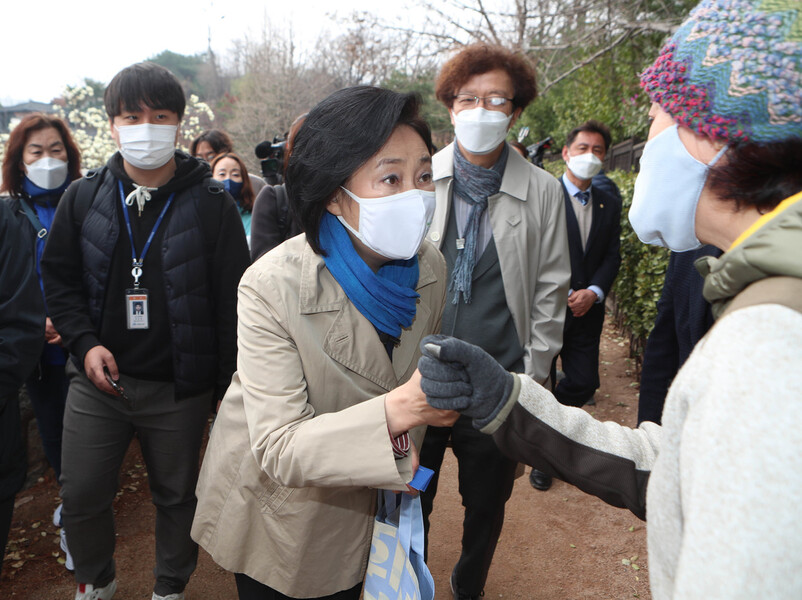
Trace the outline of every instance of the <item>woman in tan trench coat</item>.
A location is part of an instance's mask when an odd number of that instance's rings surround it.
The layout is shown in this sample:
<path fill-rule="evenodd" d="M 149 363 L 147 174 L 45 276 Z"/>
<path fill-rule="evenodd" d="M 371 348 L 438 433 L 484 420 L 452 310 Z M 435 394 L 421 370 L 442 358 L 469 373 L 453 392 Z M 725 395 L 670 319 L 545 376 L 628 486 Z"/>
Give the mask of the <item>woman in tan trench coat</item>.
<path fill-rule="evenodd" d="M 368 560 L 377 488 L 405 490 L 417 467 L 416 444 L 422 439 L 423 425 L 452 423 L 457 414 L 429 408 L 421 391 L 416 366 L 421 338 L 439 330 L 446 289 L 444 259 L 424 238 L 434 208 L 430 131 L 418 113 L 420 98 L 368 86 L 339 90 L 312 110 L 296 137 L 286 176 L 291 204 L 306 232 L 261 257 L 246 273 L 239 286 L 238 369 L 221 406 L 206 453 L 197 489 L 198 506 L 191 536 L 223 567 L 234 572 L 241 600 L 283 598 L 358 599 Z"/>

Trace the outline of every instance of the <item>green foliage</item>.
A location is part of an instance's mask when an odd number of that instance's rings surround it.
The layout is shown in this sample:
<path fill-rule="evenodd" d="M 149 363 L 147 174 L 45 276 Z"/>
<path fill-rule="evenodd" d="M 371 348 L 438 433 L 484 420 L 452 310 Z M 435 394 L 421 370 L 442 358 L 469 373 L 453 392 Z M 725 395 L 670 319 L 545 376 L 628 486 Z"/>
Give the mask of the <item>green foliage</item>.
<path fill-rule="evenodd" d="M 636 174 L 618 171 L 614 171 L 607 174 L 618 186 L 621 192 L 623 203 L 621 219 L 621 251 L 622 261 L 620 270 L 612 291 L 615 301 L 615 317 L 618 324 L 630 333 L 630 352 L 636 359 L 640 358 L 647 338 L 653 326 L 657 311 L 656 304 L 662 292 L 663 282 L 670 254 L 666 249 L 645 244 L 639 240 L 628 220 L 628 213 L 631 204 Z"/>
<path fill-rule="evenodd" d="M 194 94 L 202 98 L 209 98 L 211 90 L 207 90 L 208 82 L 203 80 L 204 70 L 207 66 L 208 54 L 185 55 L 166 50 L 147 60 L 167 68 L 177 77 L 188 95 Z"/>
<path fill-rule="evenodd" d="M 424 100 L 421 112 L 431 129 L 435 145 L 441 147 L 450 141 L 453 134 L 448 112 L 442 104 L 435 97 L 434 87 L 436 75 L 435 71 L 428 71 L 412 76 L 400 71 L 396 70 L 385 80 L 381 82 L 381 86 L 399 92 L 418 92 Z"/>
<path fill-rule="evenodd" d="M 630 137 L 645 139 L 648 128 L 648 99 L 640 90 L 637 72 L 645 67 L 648 59 L 640 59 L 637 66 L 621 57 L 626 54 L 622 51 L 600 59 L 550 88 L 546 94 L 537 98 L 525 111 L 519 121 L 520 126 L 530 126 L 530 134 L 525 143 L 530 144 L 550 136 L 554 138 L 557 148 L 562 147 L 568 132 L 578 125 L 590 119 L 599 120 L 610 127 L 614 143 Z"/>

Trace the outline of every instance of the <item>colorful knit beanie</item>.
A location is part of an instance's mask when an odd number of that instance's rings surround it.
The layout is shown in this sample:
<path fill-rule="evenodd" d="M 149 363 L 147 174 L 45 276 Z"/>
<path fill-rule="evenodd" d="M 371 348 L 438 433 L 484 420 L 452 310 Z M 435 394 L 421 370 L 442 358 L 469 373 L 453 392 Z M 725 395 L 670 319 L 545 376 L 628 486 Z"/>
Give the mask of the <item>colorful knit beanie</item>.
<path fill-rule="evenodd" d="M 679 123 L 704 136 L 723 141 L 773 142 L 802 136 L 802 0 L 703 0 L 693 11 L 667 44 L 662 49 L 656 61 L 641 75 L 641 85 L 652 100 L 657 103 Z"/>

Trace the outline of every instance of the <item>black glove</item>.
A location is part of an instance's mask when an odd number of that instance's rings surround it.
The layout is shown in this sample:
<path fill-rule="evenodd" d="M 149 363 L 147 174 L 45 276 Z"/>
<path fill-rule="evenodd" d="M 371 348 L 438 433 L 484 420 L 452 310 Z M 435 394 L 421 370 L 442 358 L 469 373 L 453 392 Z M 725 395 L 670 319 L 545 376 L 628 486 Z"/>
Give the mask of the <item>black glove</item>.
<path fill-rule="evenodd" d="M 473 426 L 480 429 L 489 423 L 503 407 L 513 388 L 514 376 L 508 372 L 494 359 L 479 347 L 455 338 L 443 335 L 428 335 L 421 342 L 422 355 L 417 365 L 422 377 L 421 386 L 429 404 L 435 408 L 458 411 L 473 418 Z"/>

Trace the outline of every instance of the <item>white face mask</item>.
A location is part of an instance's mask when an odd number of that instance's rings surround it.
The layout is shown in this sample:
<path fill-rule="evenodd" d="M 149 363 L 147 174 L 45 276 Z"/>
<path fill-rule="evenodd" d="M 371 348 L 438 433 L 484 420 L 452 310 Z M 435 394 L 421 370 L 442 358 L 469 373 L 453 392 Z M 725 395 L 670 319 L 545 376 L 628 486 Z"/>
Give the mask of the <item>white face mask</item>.
<path fill-rule="evenodd" d="M 125 160 L 136 168 L 147 170 L 156 169 L 166 164 L 174 155 L 177 129 L 177 125 L 158 125 L 147 123 L 133 125 L 115 126 L 119 135 L 120 152 Z"/>
<path fill-rule="evenodd" d="M 58 188 L 66 181 L 68 174 L 68 163 L 59 159 L 48 157 L 43 157 L 30 164 L 25 164 L 27 178 L 34 184 L 40 188 L 47 190 L 53 190 Z"/>
<path fill-rule="evenodd" d="M 633 199 L 629 213 L 630 223 L 641 241 L 645 243 L 665 247 L 677 252 L 689 251 L 702 246 L 695 233 L 695 215 L 698 202 L 710 168 L 716 163 L 726 150 L 726 145 L 707 166 L 689 154 L 679 137 L 678 126 L 674 124 L 646 143 L 640 161 L 640 171 L 635 183 Z"/>
<path fill-rule="evenodd" d="M 566 164 L 568 169 L 578 178 L 584 180 L 589 180 L 599 173 L 602 167 L 602 161 L 590 151 L 586 153 L 573 156 L 569 156 L 569 160 Z"/>
<path fill-rule="evenodd" d="M 360 198 L 343 187 L 344 191 L 359 204 L 359 231 L 353 229 L 341 215 L 337 219 L 366 246 L 380 255 L 391 260 L 408 260 L 416 255 L 432 221 L 435 205 L 435 192 L 413 189 L 393 195 L 377 198 Z"/>
<path fill-rule="evenodd" d="M 473 154 L 487 154 L 496 149 L 505 140 L 512 116 L 499 111 L 492 111 L 479 107 L 455 113 L 452 111 L 456 137 L 462 147 L 467 151 Z"/>

